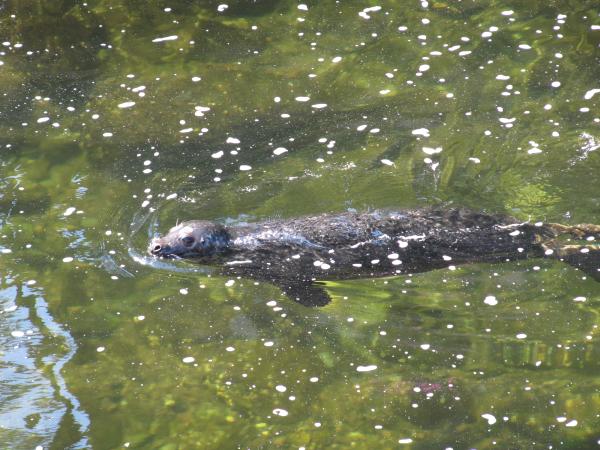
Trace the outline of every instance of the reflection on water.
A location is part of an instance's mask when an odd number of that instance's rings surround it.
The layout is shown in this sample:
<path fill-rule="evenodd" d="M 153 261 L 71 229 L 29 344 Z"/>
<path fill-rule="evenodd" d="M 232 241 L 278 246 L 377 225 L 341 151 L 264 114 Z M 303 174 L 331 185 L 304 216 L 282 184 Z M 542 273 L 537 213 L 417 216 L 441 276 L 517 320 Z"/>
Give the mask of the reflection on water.
<path fill-rule="evenodd" d="M 338 211 L 449 205 L 512 215 L 521 220 L 600 224 L 598 81 L 596 66 L 600 43 L 598 7 L 592 2 L 466 2 L 294 3 L 289 1 L 144 3 L 101 0 L 82 2 L 6 1 L 0 5 L 0 323 L 0 440 L 1 448 L 398 448 L 596 448 L 598 440 L 598 305 L 600 285 L 564 263 L 543 260 L 460 267 L 411 276 L 325 283 L 333 301 L 324 308 L 305 308 L 288 300 L 276 287 L 245 279 L 226 279 L 184 261 L 158 261 L 145 256 L 148 239 L 180 220 L 215 219 L 233 223 Z"/>
<path fill-rule="evenodd" d="M 50 316 L 42 291 L 35 287 L 35 280 L 29 280 L 22 286 L 9 276 L 5 276 L 2 283 L 4 288 L 0 292 L 0 311 L 3 317 L 0 326 L 2 339 L 3 361 L 0 371 L 3 381 L 0 408 L 0 427 L 4 430 L 0 439 L 4 448 L 31 448 L 41 445 L 45 447 L 50 446 L 59 430 L 58 424 L 72 422 L 82 435 L 81 440 L 73 444 L 73 448 L 85 448 L 90 444 L 82 434 L 88 431 L 89 421 L 87 414 L 80 409 L 79 401 L 69 391 L 61 372 L 64 364 L 70 360 L 75 353 L 77 347 L 71 336 Z"/>

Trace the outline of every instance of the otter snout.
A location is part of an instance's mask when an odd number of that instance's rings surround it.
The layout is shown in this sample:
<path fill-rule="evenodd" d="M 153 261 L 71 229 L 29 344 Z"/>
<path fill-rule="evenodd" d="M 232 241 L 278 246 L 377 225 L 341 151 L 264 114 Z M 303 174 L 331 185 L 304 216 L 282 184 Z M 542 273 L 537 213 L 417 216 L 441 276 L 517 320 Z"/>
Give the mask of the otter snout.
<path fill-rule="evenodd" d="M 160 239 L 153 239 L 148 248 L 148 253 L 154 256 L 168 256 L 171 252 L 171 246 L 167 244 Z"/>

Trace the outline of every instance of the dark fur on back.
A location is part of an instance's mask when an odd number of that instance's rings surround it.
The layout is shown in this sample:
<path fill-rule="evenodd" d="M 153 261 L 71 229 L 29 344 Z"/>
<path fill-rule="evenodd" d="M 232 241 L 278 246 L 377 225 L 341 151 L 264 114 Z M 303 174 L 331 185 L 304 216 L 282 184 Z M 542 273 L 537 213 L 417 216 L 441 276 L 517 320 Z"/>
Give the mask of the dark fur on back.
<path fill-rule="evenodd" d="M 193 258 L 202 263 L 220 266 L 224 275 L 241 276 L 272 282 L 303 304 L 325 304 L 328 300 L 326 293 L 312 282 L 316 280 L 344 279 L 420 272 L 470 262 L 492 262 L 544 256 L 544 247 L 540 244 L 554 235 L 550 227 L 520 223 L 511 217 L 478 213 L 464 209 L 417 209 L 398 211 L 352 212 L 273 220 L 244 225 L 226 226 L 204 221 L 185 222 L 172 229 L 165 237 L 154 239 L 149 250 L 154 255 Z"/>

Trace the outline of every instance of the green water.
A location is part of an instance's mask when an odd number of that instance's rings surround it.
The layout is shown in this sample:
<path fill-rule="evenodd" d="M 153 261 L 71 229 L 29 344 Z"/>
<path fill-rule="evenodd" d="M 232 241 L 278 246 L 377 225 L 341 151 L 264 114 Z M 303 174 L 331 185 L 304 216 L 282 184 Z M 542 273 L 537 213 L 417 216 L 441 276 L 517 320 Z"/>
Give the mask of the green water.
<path fill-rule="evenodd" d="M 322 308 L 305 308 L 287 299 L 276 287 L 246 279 L 228 280 L 184 261 L 160 265 L 143 258 L 149 237 L 183 219 L 254 220 L 357 209 L 456 206 L 512 215 L 521 220 L 600 223 L 600 94 L 600 10 L 597 1 L 311 1 L 304 4 L 281 0 L 216 1 L 0 0 L 0 448 L 189 449 L 275 448 L 438 449 L 586 449 L 600 446 L 600 284 L 564 264 L 547 259 L 492 265 L 474 265 L 385 279 L 327 282 L 332 303 Z"/>

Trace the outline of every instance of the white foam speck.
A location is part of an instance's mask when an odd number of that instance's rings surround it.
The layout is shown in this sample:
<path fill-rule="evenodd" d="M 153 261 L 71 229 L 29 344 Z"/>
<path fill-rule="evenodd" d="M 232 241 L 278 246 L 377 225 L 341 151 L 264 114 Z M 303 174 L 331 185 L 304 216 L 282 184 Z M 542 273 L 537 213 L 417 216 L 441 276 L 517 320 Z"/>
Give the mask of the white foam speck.
<path fill-rule="evenodd" d="M 561 86 L 561 82 L 559 81 L 553 81 L 552 83 L 551 81 L 551 86 L 555 88 L 557 88 Z"/>
<path fill-rule="evenodd" d="M 178 193 L 174 193 L 169 195 L 166 197 L 166 200 L 169 200 L 177 198 Z"/>
<path fill-rule="evenodd" d="M 113 135 L 113 133 L 111 132 L 105 132 L 101 135 L 104 137 L 112 137 Z"/>
<path fill-rule="evenodd" d="M 527 335 L 524 333 L 520 333 L 516 335 L 516 338 L 519 339 L 523 339 L 527 338 Z"/>
<path fill-rule="evenodd" d="M 212 154 L 211 155 L 212 158 L 217 159 L 221 158 L 224 154 L 224 152 L 223 151 L 219 151 Z"/>
<path fill-rule="evenodd" d="M 500 74 L 496 76 L 496 80 L 500 80 L 505 81 L 510 79 L 510 76 L 505 75 L 501 74 Z"/>
<path fill-rule="evenodd" d="M 223 12 L 227 9 L 228 9 L 229 6 L 226 4 L 220 4 L 219 6 L 218 4 L 217 11 L 219 12 Z"/>
<path fill-rule="evenodd" d="M 341 56 L 337 56 L 331 59 L 332 63 L 337 63 L 341 61 L 342 59 L 342 57 Z"/>
<path fill-rule="evenodd" d="M 252 169 L 252 167 L 248 165 L 240 165 L 239 169 L 242 171 L 248 171 Z"/>
<path fill-rule="evenodd" d="M 178 36 L 176 35 L 172 35 L 170 36 L 162 37 L 153 39 L 152 42 L 155 43 L 167 41 L 172 41 L 178 39 Z"/>
<path fill-rule="evenodd" d="M 358 365 L 356 369 L 357 372 L 369 372 L 377 369 L 377 367 L 376 365 L 372 365 L 362 366 Z"/>
<path fill-rule="evenodd" d="M 181 129 L 179 132 L 183 134 L 187 134 L 193 132 L 193 128 L 184 128 L 186 129 Z"/>
<path fill-rule="evenodd" d="M 178 291 L 183 295 L 187 295 L 189 291 L 187 290 L 189 289 L 183 288 L 182 288 Z"/>
<path fill-rule="evenodd" d="M 413 442 L 414 441 L 410 438 L 401 438 L 403 439 L 399 439 L 398 442 L 400 444 L 409 444 Z"/>
<path fill-rule="evenodd" d="M 528 50 L 532 48 L 530 45 L 526 44 L 521 44 L 517 47 L 521 48 L 519 49 Z"/>
<path fill-rule="evenodd" d="M 312 108 L 318 109 L 322 109 L 327 107 L 327 104 L 323 103 L 317 103 L 319 104 L 314 104 L 313 103 Z"/>
<path fill-rule="evenodd" d="M 428 129 L 426 128 L 421 128 L 413 130 L 412 130 L 411 134 L 416 135 L 427 137 L 431 136 L 430 135 L 430 133 Z"/>
<path fill-rule="evenodd" d="M 442 147 L 430 148 L 432 147 L 423 147 L 422 149 L 424 153 L 428 154 L 429 155 L 437 154 L 441 152 L 442 152 Z"/>
<path fill-rule="evenodd" d="M 506 10 L 501 12 L 501 15 L 506 16 L 510 16 L 514 14 L 514 11 L 512 10 Z"/>
<path fill-rule="evenodd" d="M 96 351 L 100 353 L 105 351 L 105 347 L 101 346 L 100 346 L 98 347 L 97 347 Z"/>
<path fill-rule="evenodd" d="M 37 118 L 37 123 L 44 123 L 49 121 L 51 119 L 48 117 L 42 117 L 38 119 Z"/>
<path fill-rule="evenodd" d="M 274 150 L 273 149 L 273 154 L 277 156 L 281 155 L 289 151 L 285 148 L 283 147 L 279 147 Z"/>
<path fill-rule="evenodd" d="M 282 385 L 277 385 L 275 388 L 277 391 L 282 393 L 287 391 L 287 390 L 286 386 Z"/>
<path fill-rule="evenodd" d="M 489 295 L 491 296 L 486 296 L 483 302 L 488 305 L 493 306 L 497 305 L 498 303 L 498 301 L 495 296 L 493 296 Z"/>
<path fill-rule="evenodd" d="M 394 163 L 388 159 L 382 159 L 381 162 L 382 163 L 385 165 L 390 166 L 394 165 Z"/>
<path fill-rule="evenodd" d="M 68 207 L 63 214 L 65 216 L 69 216 L 73 214 L 76 210 L 76 208 L 74 207 Z"/>
<path fill-rule="evenodd" d="M 62 261 L 66 263 L 71 262 L 72 262 L 74 258 L 72 257 L 64 257 Z"/>
<path fill-rule="evenodd" d="M 274 344 L 274 342 L 272 341 L 267 341 L 262 344 L 266 347 L 272 347 Z"/>
<path fill-rule="evenodd" d="M 427 64 L 423 64 L 418 67 L 419 72 L 424 72 L 429 70 L 430 68 L 431 67 Z"/>
<path fill-rule="evenodd" d="M 226 141 L 226 143 L 231 144 L 240 144 L 240 140 L 237 138 L 232 137 L 228 137 Z"/>
<path fill-rule="evenodd" d="M 421 343 L 420 348 L 424 350 L 429 350 L 431 348 L 430 344 L 422 344 Z"/>
<path fill-rule="evenodd" d="M 482 414 L 481 417 L 485 419 L 488 423 L 490 425 L 496 424 L 497 420 L 494 415 L 487 413 L 484 414 Z"/>
<path fill-rule="evenodd" d="M 193 76 L 191 80 L 194 82 L 198 82 L 201 81 L 201 77 L 197 76 Z"/>
<path fill-rule="evenodd" d="M 573 301 L 578 302 L 585 302 L 587 300 L 586 297 L 582 296 L 578 296 L 573 299 Z"/>
<path fill-rule="evenodd" d="M 228 280 L 225 284 L 226 287 L 230 287 L 234 285 L 235 284 L 235 280 Z"/>
<path fill-rule="evenodd" d="M 309 380 L 310 382 L 315 383 L 319 381 L 319 378 L 317 377 L 311 377 Z"/>
<path fill-rule="evenodd" d="M 183 362 L 187 364 L 192 363 L 195 361 L 195 358 L 190 356 L 182 358 L 182 362 Z"/>
<path fill-rule="evenodd" d="M 310 97 L 306 96 L 297 96 L 299 97 L 295 97 L 295 100 L 299 102 L 308 102 L 310 99 Z"/>
<path fill-rule="evenodd" d="M 278 416 L 285 417 L 289 414 L 287 410 L 279 408 L 275 408 L 272 413 Z"/>
<path fill-rule="evenodd" d="M 17 338 L 24 337 L 25 333 L 23 331 L 15 330 L 16 331 L 12 331 L 11 334 L 12 336 Z"/>
<path fill-rule="evenodd" d="M 600 89 L 590 89 L 592 90 L 588 90 L 584 95 L 584 99 L 588 100 L 592 98 L 595 94 L 600 93 Z"/>
<path fill-rule="evenodd" d="M 574 419 L 570 421 L 565 424 L 566 427 L 573 427 L 577 426 L 578 422 L 578 421 Z"/>
<path fill-rule="evenodd" d="M 225 350 L 228 352 L 232 352 L 235 351 L 235 348 L 231 346 L 227 346 Z"/>
<path fill-rule="evenodd" d="M 125 102 L 118 104 L 118 108 L 122 108 L 121 109 L 133 107 L 135 104 L 136 103 L 132 101 L 129 101 Z"/>

